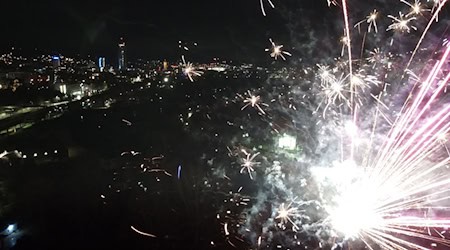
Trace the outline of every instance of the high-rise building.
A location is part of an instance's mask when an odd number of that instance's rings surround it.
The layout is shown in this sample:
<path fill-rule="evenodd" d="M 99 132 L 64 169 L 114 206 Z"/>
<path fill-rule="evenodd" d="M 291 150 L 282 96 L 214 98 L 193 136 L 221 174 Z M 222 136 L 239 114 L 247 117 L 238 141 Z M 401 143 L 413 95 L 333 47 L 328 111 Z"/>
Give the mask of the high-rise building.
<path fill-rule="evenodd" d="M 105 57 L 99 57 L 98 62 L 98 67 L 101 73 L 102 72 L 103 72 L 106 66 L 106 61 Z"/>
<path fill-rule="evenodd" d="M 168 70 L 168 62 L 165 60 L 164 59 L 163 66 L 163 70 L 166 71 Z"/>
<path fill-rule="evenodd" d="M 61 66 L 61 60 L 60 56 L 52 56 L 52 64 L 54 68 L 57 68 Z"/>
<path fill-rule="evenodd" d="M 119 71 L 126 71 L 127 67 L 126 52 L 126 47 L 125 42 L 123 38 L 120 38 L 119 45 L 118 43 L 119 50 L 118 59 Z"/>

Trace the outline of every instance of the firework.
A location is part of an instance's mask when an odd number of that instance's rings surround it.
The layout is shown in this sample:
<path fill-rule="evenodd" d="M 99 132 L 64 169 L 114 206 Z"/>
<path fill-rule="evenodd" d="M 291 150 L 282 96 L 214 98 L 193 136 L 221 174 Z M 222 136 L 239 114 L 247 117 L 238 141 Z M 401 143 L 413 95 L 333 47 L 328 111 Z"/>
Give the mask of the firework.
<path fill-rule="evenodd" d="M 337 6 L 337 1 L 335 0 L 327 0 L 328 7 L 330 7 L 332 5 Z"/>
<path fill-rule="evenodd" d="M 327 111 L 331 105 L 335 106 L 339 106 L 343 103 L 350 107 L 350 100 L 348 96 L 350 92 L 349 75 L 345 75 L 342 73 L 338 78 L 333 75 L 329 75 L 329 71 L 323 71 L 320 75 L 321 81 L 322 79 L 322 84 L 320 85 L 321 89 L 320 95 L 322 96 L 322 100 L 318 106 L 316 110 L 317 112 L 323 105 L 323 115 L 324 119 Z"/>
<path fill-rule="evenodd" d="M 356 237 L 362 240 L 370 247 L 370 242 L 374 242 L 385 249 L 427 249 L 418 243 L 405 239 L 404 237 L 420 238 L 444 244 L 450 244 L 449 240 L 429 235 L 424 228 L 450 228 L 450 218 L 432 216 L 433 208 L 444 211 L 449 209 L 435 204 L 449 199 L 450 181 L 442 171 L 450 162 L 450 156 L 438 154 L 441 147 L 440 138 L 450 131 L 450 104 L 439 104 L 439 96 L 450 78 L 450 74 L 447 74 L 436 89 L 431 89 L 438 80 L 438 74 L 441 70 L 450 53 L 450 48 L 447 48 L 443 57 L 437 62 L 428 76 L 421 81 L 420 89 L 416 95 L 407 100 L 399 117 L 392 127 L 386 140 L 377 155 L 376 160 L 365 166 L 361 166 L 361 171 L 350 181 L 341 186 L 340 194 L 335 200 L 336 206 L 329 209 L 330 220 L 334 227 L 348 237 Z M 428 109 L 434 110 L 433 114 L 425 115 Z"/>
<path fill-rule="evenodd" d="M 133 226 L 131 226 L 131 229 L 135 232 L 141 235 L 150 237 L 155 238 L 157 237 L 155 235 L 143 232 L 137 229 Z"/>
<path fill-rule="evenodd" d="M 260 153 L 251 154 L 247 152 L 244 150 L 242 150 L 242 153 L 244 153 L 245 157 L 241 158 L 241 168 L 240 172 L 241 174 L 245 172 L 246 171 L 249 175 L 250 179 L 253 179 L 252 172 L 256 171 L 255 170 L 254 167 L 261 164 L 260 163 L 260 162 L 255 161 L 255 159 Z"/>
<path fill-rule="evenodd" d="M 286 60 L 285 56 L 283 55 L 292 56 L 292 54 L 286 51 L 283 51 L 283 45 L 277 45 L 272 41 L 274 40 L 270 39 L 269 40 L 272 46 L 269 48 L 265 49 L 266 52 L 270 52 L 270 56 L 276 60 L 280 57 L 284 60 Z"/>
<path fill-rule="evenodd" d="M 418 16 L 416 15 L 422 15 L 424 11 L 425 12 L 429 12 L 432 10 L 430 9 L 426 9 L 419 0 L 415 0 L 414 4 L 412 4 L 404 0 L 401 0 L 401 2 L 406 4 L 407 5 L 411 8 L 410 12 L 405 16 L 408 17 L 412 15 Z"/>
<path fill-rule="evenodd" d="M 292 207 L 292 203 L 291 203 L 286 206 L 285 207 L 285 203 L 283 203 L 279 206 L 278 211 L 278 213 L 275 219 L 279 219 L 283 225 L 289 223 L 291 223 L 294 230 L 298 230 L 299 228 L 291 218 L 293 217 L 297 217 L 299 212 L 298 208 L 294 207 Z"/>
<path fill-rule="evenodd" d="M 409 17 L 405 16 L 402 12 L 399 12 L 399 16 L 397 17 L 390 15 L 387 16 L 392 19 L 392 24 L 388 26 L 387 31 L 392 30 L 409 33 L 412 30 L 410 29 L 417 30 L 417 28 L 409 23 L 417 18 L 415 17 Z"/>
<path fill-rule="evenodd" d="M 265 107 L 269 106 L 261 101 L 261 97 L 258 95 L 259 96 L 254 95 L 248 90 L 246 94 L 247 94 L 247 97 L 245 97 L 239 94 L 237 96 L 244 100 L 243 101 L 245 105 L 240 109 L 243 110 L 248 107 L 250 106 L 258 110 L 261 114 L 265 114 L 265 112 L 262 108 L 262 106 L 267 106 Z"/>
<path fill-rule="evenodd" d="M 260 5 L 263 16 L 266 16 L 266 14 L 263 1 L 265 0 L 260 0 Z M 275 6 L 271 0 L 267 0 L 267 1 L 272 8 L 275 8 Z"/>
<path fill-rule="evenodd" d="M 366 18 L 360 21 L 354 25 L 354 27 L 358 27 L 358 30 L 360 30 L 360 27 L 362 23 L 367 23 L 368 25 L 367 31 L 369 34 L 372 30 L 372 29 L 376 32 L 374 33 L 378 33 L 378 28 L 376 20 L 377 20 L 379 13 L 376 11 L 378 10 L 373 10 Z"/>
<path fill-rule="evenodd" d="M 183 55 L 182 58 L 182 69 L 184 74 L 189 78 L 192 83 L 195 80 L 193 79 L 195 76 L 199 76 L 198 77 L 203 75 L 203 72 L 195 69 L 195 68 L 192 63 L 188 62 L 185 61 L 185 57 Z"/>

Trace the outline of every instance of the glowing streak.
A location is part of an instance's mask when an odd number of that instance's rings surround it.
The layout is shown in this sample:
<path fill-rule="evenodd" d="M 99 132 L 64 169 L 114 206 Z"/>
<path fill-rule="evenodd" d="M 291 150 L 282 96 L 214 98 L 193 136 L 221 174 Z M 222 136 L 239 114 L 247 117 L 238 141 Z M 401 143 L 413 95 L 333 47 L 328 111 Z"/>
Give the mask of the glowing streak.
<path fill-rule="evenodd" d="M 172 174 L 169 173 L 163 169 L 152 169 L 148 171 L 151 172 L 158 172 L 156 173 L 161 172 L 162 172 L 166 175 L 170 177 L 172 177 Z"/>
<path fill-rule="evenodd" d="M 142 235 L 145 236 L 156 238 L 156 237 L 155 235 L 143 232 L 137 229 L 133 226 L 131 226 L 131 229 L 137 233 Z"/>
<path fill-rule="evenodd" d="M 429 249 L 418 244 L 402 238 L 401 235 L 429 240 L 446 245 L 450 244 L 450 240 L 432 236 L 425 233 L 417 228 L 450 228 L 450 219 L 422 214 L 424 210 L 438 209 L 450 210 L 446 207 L 433 207 L 437 202 L 450 199 L 450 179 L 440 170 L 450 163 L 450 156 L 442 156 L 438 154 L 440 146 L 439 141 L 442 135 L 450 133 L 450 104 L 446 103 L 439 105 L 436 101 L 450 79 L 450 73 L 448 73 L 437 88 L 433 89 L 434 83 L 436 83 L 438 74 L 449 58 L 450 50 L 448 46 L 443 56 L 435 65 L 421 85 L 417 92 L 406 101 L 398 118 L 391 129 L 375 160 L 369 163 L 359 172 L 353 172 L 352 181 L 344 181 L 345 185 L 336 186 L 341 190 L 340 195 L 333 201 L 338 205 L 327 208 L 330 214 L 328 219 L 335 228 L 349 237 L 359 237 L 371 249 L 366 237 L 384 249 L 394 250 L 417 249 Z"/>
<path fill-rule="evenodd" d="M 179 180 L 181 177 L 181 171 L 182 167 L 183 166 L 179 165 L 177 171 L 177 176 Z"/>
<path fill-rule="evenodd" d="M 131 122 L 125 119 L 122 119 L 122 122 L 126 123 L 129 127 L 130 126 L 133 124 Z"/>
<path fill-rule="evenodd" d="M 5 157 L 5 156 L 9 154 L 10 153 L 5 150 L 4 152 L 0 153 L 0 159 Z"/>
<path fill-rule="evenodd" d="M 438 0 L 440 1 L 438 6 L 432 17 L 428 23 L 421 36 L 411 56 L 410 60 L 409 60 L 405 69 L 408 69 L 416 54 L 430 28 L 434 19 L 438 20 L 438 16 L 442 8 L 447 1 L 448 0 Z"/>
<path fill-rule="evenodd" d="M 228 230 L 228 223 L 225 223 L 224 226 L 224 231 L 226 236 L 230 235 L 230 234 Z"/>
<path fill-rule="evenodd" d="M 353 103 L 354 87 L 352 81 L 353 70 L 352 65 L 352 59 L 351 40 L 350 27 L 348 13 L 347 5 L 347 1 L 346 0 L 342 0 L 343 16 L 344 14 L 345 29 L 347 45 L 348 56 L 349 66 L 350 86 L 350 96 L 351 94 L 350 101 L 351 107 L 353 110 Z"/>
<path fill-rule="evenodd" d="M 260 5 L 263 16 L 266 16 L 266 14 L 264 6 L 263 0 L 260 0 Z M 272 8 L 275 8 L 275 6 L 272 2 L 271 0 L 267 0 L 269 4 Z"/>
<path fill-rule="evenodd" d="M 337 4 L 336 0 L 327 0 L 328 7 L 330 7 L 332 5 L 336 6 Z"/>

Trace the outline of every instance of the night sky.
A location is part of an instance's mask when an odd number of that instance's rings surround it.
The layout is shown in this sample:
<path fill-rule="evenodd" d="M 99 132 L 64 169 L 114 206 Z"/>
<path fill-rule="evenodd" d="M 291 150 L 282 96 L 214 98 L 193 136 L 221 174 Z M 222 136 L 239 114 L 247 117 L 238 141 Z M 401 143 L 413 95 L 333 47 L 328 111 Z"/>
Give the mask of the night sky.
<path fill-rule="evenodd" d="M 8 1 L 0 17 L 0 27 L 2 34 L 0 41 L 0 50 L 5 51 L 14 46 L 25 51 L 32 51 L 36 48 L 40 51 L 72 55 L 115 56 L 117 52 L 117 41 L 122 36 L 127 40 L 129 57 L 134 58 L 159 59 L 166 58 L 171 59 L 179 57 L 182 52 L 195 59 L 208 59 L 214 57 L 221 57 L 225 59 L 245 59 L 249 61 L 267 56 L 260 52 L 269 45 L 268 38 L 272 37 L 284 44 L 288 44 L 292 39 L 292 33 L 303 34 L 310 27 L 300 27 L 294 23 L 305 17 L 310 23 L 326 19 L 323 14 L 326 7 L 326 1 L 272 0 L 277 8 L 272 10 L 266 1 L 267 18 L 262 15 L 258 0 L 198 0 L 192 1 L 180 0 L 162 1 L 150 0 L 146 1 L 128 0 L 98 0 L 94 1 L 78 0 L 44 0 L 40 1 L 26 0 Z M 178 50 L 178 40 L 184 41 L 191 49 L 188 53 Z M 190 47 L 195 41 L 199 46 L 194 49 Z"/>

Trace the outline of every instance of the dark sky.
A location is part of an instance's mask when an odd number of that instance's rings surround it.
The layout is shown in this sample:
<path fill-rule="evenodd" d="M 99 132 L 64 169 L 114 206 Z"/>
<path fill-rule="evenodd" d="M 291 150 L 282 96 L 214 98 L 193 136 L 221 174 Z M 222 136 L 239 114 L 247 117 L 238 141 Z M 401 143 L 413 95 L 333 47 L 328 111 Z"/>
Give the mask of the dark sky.
<path fill-rule="evenodd" d="M 290 15 L 285 11 L 295 9 L 307 10 L 313 17 L 322 18 L 319 14 L 326 6 L 326 0 L 272 0 L 278 6 L 274 11 L 266 4 L 267 17 L 262 16 L 258 0 L 88 0 L 13 0 L 4 5 L 0 20 L 0 27 L 2 34 L 0 41 L 0 50 L 5 51 L 12 46 L 21 48 L 25 51 L 31 51 L 35 48 L 46 51 L 58 52 L 64 54 L 90 54 L 94 56 L 104 55 L 108 57 L 115 56 L 118 38 L 122 36 L 126 39 L 129 55 L 133 58 L 172 58 L 179 57 L 178 41 L 181 40 L 189 44 L 196 42 L 200 45 L 196 48 L 189 46 L 191 50 L 187 52 L 188 56 L 204 59 L 217 56 L 232 59 L 237 59 L 242 57 L 251 58 L 269 46 L 268 38 L 273 37 L 284 44 L 289 43 L 292 32 L 288 31 Z M 305 32 L 303 29 L 296 32 Z"/>

